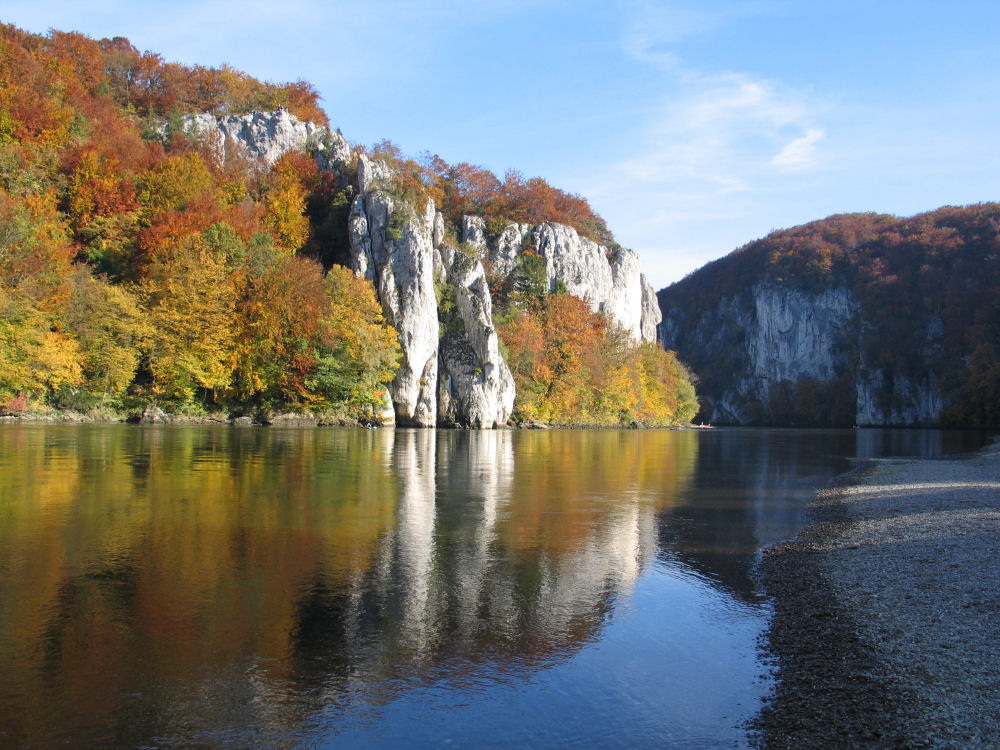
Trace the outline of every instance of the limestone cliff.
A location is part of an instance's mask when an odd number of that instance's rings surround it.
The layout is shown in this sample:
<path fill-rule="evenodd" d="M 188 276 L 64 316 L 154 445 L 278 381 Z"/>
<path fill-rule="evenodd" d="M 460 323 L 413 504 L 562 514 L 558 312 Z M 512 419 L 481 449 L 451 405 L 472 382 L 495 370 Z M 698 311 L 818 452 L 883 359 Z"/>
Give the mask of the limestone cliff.
<path fill-rule="evenodd" d="M 562 284 L 569 293 L 588 301 L 594 311 L 603 313 L 616 322 L 637 341 L 656 341 L 656 326 L 662 318 L 654 292 L 640 271 L 638 254 L 620 247 L 608 248 L 582 236 L 573 228 L 552 222 L 534 226 L 509 222 L 498 236 L 488 237 L 484 219 L 468 215 L 463 220 L 462 241 L 472 246 L 491 266 L 499 276 L 509 276 L 516 271 L 518 256 L 528 249 L 544 258 L 547 285 L 550 291 Z"/>
<path fill-rule="evenodd" d="M 513 378 L 499 351 L 499 340 L 492 322 L 492 303 L 482 264 L 454 251 L 444 244 L 443 223 L 431 200 L 420 215 L 408 203 L 391 195 L 391 170 L 361 154 L 358 167 L 360 195 L 355 199 L 350 218 L 350 236 L 356 273 L 372 280 L 389 322 L 398 330 L 404 359 L 391 388 L 398 424 L 427 427 L 441 423 L 477 427 L 493 427 L 505 424 L 513 410 L 514 390 Z M 446 296 L 452 304 L 446 312 L 439 303 L 438 294 Z"/>
<path fill-rule="evenodd" d="M 385 161 L 354 153 L 338 132 L 301 122 L 285 110 L 228 117 L 198 115 L 187 119 L 186 131 L 204 136 L 222 159 L 234 149 L 270 165 L 290 149 L 308 149 L 322 167 L 353 181 L 355 193 L 348 220 L 349 263 L 356 274 L 371 280 L 388 322 L 398 331 L 402 354 L 401 366 L 389 390 L 397 424 L 425 427 L 441 424 L 491 428 L 505 424 L 512 413 L 515 387 L 492 320 L 492 301 L 486 273 L 514 274 L 520 254 L 529 248 L 545 259 L 546 282 L 550 291 L 561 285 L 616 322 L 637 341 L 654 341 L 660 317 L 653 290 L 640 272 L 638 256 L 628 249 L 603 247 L 566 226 L 553 223 L 531 226 L 509 223 L 499 237 L 488 237 L 482 218 L 464 217 L 462 246 L 446 236 L 443 218 L 430 199 L 419 209 L 403 198 L 394 182 L 395 172 Z"/>
<path fill-rule="evenodd" d="M 215 116 L 207 113 L 185 117 L 185 131 L 205 138 L 220 158 L 224 158 L 231 150 L 236 149 L 249 158 L 261 160 L 270 166 L 285 153 L 292 150 L 311 149 L 316 153 L 320 165 L 329 167 L 350 160 L 351 150 L 345 139 L 340 134 L 325 127 L 301 121 L 284 108 L 271 112 L 255 112 L 243 115 Z"/>
<path fill-rule="evenodd" d="M 784 423 L 822 423 L 870 425 L 925 425 L 938 423 L 944 403 L 935 374 L 940 331 L 931 330 L 926 333 L 927 348 L 914 354 L 924 361 L 919 370 L 926 375 L 914 378 L 870 357 L 866 337 L 869 333 L 860 303 L 849 288 L 842 286 L 812 292 L 763 281 L 742 292 L 707 300 L 695 311 L 670 304 L 670 288 L 660 293 L 666 310 L 660 328 L 662 343 L 689 363 L 699 377 L 703 420 L 723 424 Z M 823 417 L 810 418 L 806 413 L 811 410 Z"/>
<path fill-rule="evenodd" d="M 513 377 L 500 352 L 500 341 L 493 324 L 491 298 L 484 268 L 480 261 L 445 246 L 439 246 L 442 251 L 441 265 L 445 270 L 445 295 L 454 297 L 454 307 L 449 310 L 446 299 L 441 300 L 438 313 L 442 326 L 439 362 L 438 422 L 443 424 L 482 427 L 502 426 L 513 411 L 515 388 Z"/>
<path fill-rule="evenodd" d="M 349 227 L 355 273 L 372 281 L 388 322 L 398 331 L 403 355 L 400 368 L 390 388 L 395 408 L 397 424 L 415 426 L 434 426 L 437 420 L 436 393 L 438 370 L 438 335 L 437 306 L 435 297 L 432 235 L 433 213 L 417 216 L 402 202 L 396 202 L 381 189 L 375 188 L 361 193 L 355 200 L 350 216 Z"/>

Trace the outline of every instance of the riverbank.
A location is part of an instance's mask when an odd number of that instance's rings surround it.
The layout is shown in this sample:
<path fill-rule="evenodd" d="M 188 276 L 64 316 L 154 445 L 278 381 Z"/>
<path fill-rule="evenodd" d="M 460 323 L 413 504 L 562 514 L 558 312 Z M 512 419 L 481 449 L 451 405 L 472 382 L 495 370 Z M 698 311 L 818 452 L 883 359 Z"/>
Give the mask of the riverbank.
<path fill-rule="evenodd" d="M 78 424 L 101 423 L 133 423 L 167 425 L 230 425 L 240 427 L 263 426 L 316 427 L 334 426 L 349 427 L 370 427 L 372 421 L 341 413 L 321 412 L 254 412 L 250 414 L 214 412 L 198 413 L 185 413 L 169 412 L 154 406 L 150 406 L 139 412 L 118 412 L 110 410 L 96 410 L 86 413 L 71 410 L 43 409 L 13 413 L 0 413 L 0 424 Z"/>
<path fill-rule="evenodd" d="M 792 541 L 767 549 L 761 565 L 762 584 L 775 603 L 775 614 L 765 649 L 775 666 L 779 682 L 771 699 L 753 725 L 758 745 L 767 748 L 894 747 L 907 748 L 1000 747 L 1000 533 L 1000 446 L 995 444 L 972 456 L 936 459 L 882 459 L 862 462 L 834 488 L 821 492 L 814 506 L 815 523 Z"/>
<path fill-rule="evenodd" d="M 169 412 L 151 405 L 141 412 L 124 413 L 107 410 L 96 410 L 86 413 L 69 410 L 44 409 L 14 413 L 0 413 L 0 424 L 44 424 L 128 423 L 189 425 L 276 426 L 299 427 L 396 427 L 392 422 L 380 423 L 373 419 L 337 412 L 253 412 L 248 414 L 215 412 L 198 414 Z M 659 430 L 712 429 L 707 425 L 663 425 L 634 422 L 627 424 L 601 424 L 544 423 L 536 420 L 516 421 L 512 420 L 496 429 L 552 430 Z M 438 429 L 477 429 L 451 425 L 438 425 Z"/>

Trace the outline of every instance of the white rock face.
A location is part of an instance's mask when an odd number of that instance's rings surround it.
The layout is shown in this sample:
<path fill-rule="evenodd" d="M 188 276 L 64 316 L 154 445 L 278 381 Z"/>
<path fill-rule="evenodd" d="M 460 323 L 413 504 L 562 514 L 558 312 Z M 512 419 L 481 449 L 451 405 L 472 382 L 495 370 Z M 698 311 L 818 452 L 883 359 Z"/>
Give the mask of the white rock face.
<path fill-rule="evenodd" d="M 438 408 L 439 422 L 472 427 L 490 428 L 505 425 L 513 410 L 515 390 L 513 377 L 499 350 L 499 338 L 493 325 L 491 297 L 482 263 L 459 252 L 452 252 L 446 280 L 454 292 L 456 311 L 461 321 L 461 329 L 454 331 L 446 331 L 441 339 Z"/>
<path fill-rule="evenodd" d="M 384 161 L 369 159 L 366 154 L 360 153 L 358 161 L 358 172 L 359 194 L 378 188 L 383 188 L 390 184 L 394 175 L 392 170 Z"/>
<path fill-rule="evenodd" d="M 372 281 L 388 321 L 397 329 L 403 355 L 400 369 L 390 388 L 398 425 L 429 427 L 442 423 L 487 428 L 504 425 L 513 411 L 514 380 L 499 350 L 499 340 L 492 321 L 492 303 L 483 265 L 444 243 L 444 221 L 430 200 L 423 215 L 417 216 L 409 206 L 394 199 L 382 189 L 392 177 L 382 162 L 371 162 L 363 156 L 359 160 L 359 176 L 368 189 L 355 198 L 349 222 L 354 271 Z M 442 335 L 434 279 L 449 286 L 455 299 L 455 324 Z"/>
<path fill-rule="evenodd" d="M 581 236 L 571 227 L 550 222 L 536 226 L 509 223 L 497 238 L 487 237 L 484 220 L 478 217 L 466 216 L 463 221 L 462 239 L 488 258 L 493 270 L 502 276 L 508 276 L 516 271 L 518 255 L 529 249 L 545 258 L 547 280 L 551 291 L 561 282 L 569 293 L 586 300 L 593 311 L 605 313 L 611 320 L 617 323 L 636 341 L 654 341 L 661 316 L 654 292 L 640 272 L 638 254 L 624 248 L 610 249 Z"/>
<path fill-rule="evenodd" d="M 876 364 L 866 362 L 863 354 L 861 308 L 852 291 L 842 287 L 825 290 L 817 294 L 762 282 L 741 295 L 720 298 L 694 322 L 671 312 L 659 327 L 664 348 L 679 350 L 682 357 L 697 352 L 703 362 L 697 370 L 703 382 L 711 383 L 710 392 L 701 392 L 709 421 L 742 424 L 752 421 L 751 404 L 768 404 L 774 388 L 784 381 L 794 384 L 804 377 L 827 383 L 844 374 L 852 379 L 856 388 L 855 423 L 861 425 L 909 425 L 937 423 L 944 401 L 933 376 L 916 383 L 902 377 L 892 377 Z M 934 331 L 928 331 L 928 340 L 934 339 Z"/>
<path fill-rule="evenodd" d="M 654 342 L 658 339 L 658 331 L 659 325 L 662 320 L 662 315 L 654 288 L 647 280 L 645 276 L 641 275 L 642 298 L 641 327 L 641 341 Z"/>
<path fill-rule="evenodd" d="M 272 164 L 289 151 L 314 148 L 320 157 L 321 166 L 329 167 L 337 163 L 349 161 L 351 154 L 350 147 L 340 134 L 325 127 L 302 121 L 284 109 L 271 112 L 254 112 L 242 115 L 235 115 L 218 117 L 207 113 L 185 117 L 185 127 L 188 132 L 200 135 L 208 140 L 220 160 L 224 159 L 230 149 L 237 148 L 250 158 L 259 159 L 268 164 Z"/>
<path fill-rule="evenodd" d="M 753 324 L 747 327 L 747 354 L 750 374 L 753 378 L 770 386 L 783 380 L 795 381 L 804 377 L 826 381 L 835 377 L 837 361 L 834 355 L 844 334 L 851 335 L 852 320 L 860 308 L 854 295 L 845 289 L 829 289 L 818 295 L 808 295 L 797 290 L 769 285 L 757 285 L 753 291 Z"/>
<path fill-rule="evenodd" d="M 431 203 L 425 216 L 416 216 L 407 205 L 396 206 L 390 196 L 378 189 L 361 194 L 355 199 L 349 219 L 349 230 L 355 273 L 373 282 L 387 320 L 398 332 L 403 355 L 400 368 L 390 387 L 398 424 L 402 426 L 434 426 L 437 420 L 438 332 L 437 306 L 434 287 L 434 251 L 432 240 L 435 210 Z"/>

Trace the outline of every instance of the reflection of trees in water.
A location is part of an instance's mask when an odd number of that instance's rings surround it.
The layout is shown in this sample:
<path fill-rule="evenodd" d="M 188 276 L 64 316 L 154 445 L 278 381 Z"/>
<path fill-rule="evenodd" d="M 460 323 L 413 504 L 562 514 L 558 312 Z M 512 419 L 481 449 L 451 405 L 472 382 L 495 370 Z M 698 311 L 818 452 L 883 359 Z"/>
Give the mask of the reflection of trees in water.
<path fill-rule="evenodd" d="M 670 505 L 693 469 L 697 444 L 688 433 L 574 432 L 167 429 L 117 426 L 80 431 L 71 439 L 56 431 L 0 432 L 0 456 L 15 452 L 19 460 L 3 464 L 7 495 L 21 493 L 0 526 L 0 567 L 0 659 L 14 676 L 0 677 L 0 702 L 14 707 L 1 723 L 16 742 L 43 744 L 54 726 L 74 727 L 77 737 L 125 737 L 129 745 L 152 737 L 193 736 L 221 723 L 238 731 L 290 731 L 316 708 L 364 696 L 377 703 L 412 681 L 476 679 L 480 664 L 501 675 L 562 659 L 598 636 L 614 606 L 656 556 L 658 512 Z"/>
<path fill-rule="evenodd" d="M 395 522 L 380 541 L 378 559 L 352 587 L 360 593 L 350 598 L 326 583 L 322 570 L 299 602 L 293 644 L 298 671 L 315 690 L 315 681 L 331 680 L 331 692 L 338 692 L 344 673 L 363 674 L 374 687 L 392 679 L 435 679 L 445 671 L 453 681 L 485 661 L 495 670 L 519 669 L 563 658 L 596 637 L 618 598 L 625 594 L 656 554 L 656 510 L 673 499 L 673 487 L 690 469 L 692 457 L 677 449 L 676 435 L 644 451 L 644 435 L 605 432 L 528 435 L 506 431 L 470 432 L 396 431 L 392 455 L 400 492 Z"/>

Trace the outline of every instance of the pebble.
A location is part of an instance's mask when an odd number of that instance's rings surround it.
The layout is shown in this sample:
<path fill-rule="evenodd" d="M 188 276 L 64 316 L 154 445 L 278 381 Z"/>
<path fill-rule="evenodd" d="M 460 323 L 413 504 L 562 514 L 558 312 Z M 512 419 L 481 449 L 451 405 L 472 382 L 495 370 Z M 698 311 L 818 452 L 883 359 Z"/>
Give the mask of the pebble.
<path fill-rule="evenodd" d="M 884 747 L 923 748 L 1000 747 L 1000 624 L 995 611 L 1000 574 L 1000 448 L 994 445 L 973 456 L 941 459 L 887 459 L 870 461 L 847 477 L 844 484 L 821 493 L 813 509 L 816 521 L 793 542 L 774 546 L 765 553 L 761 568 L 762 584 L 775 603 L 775 614 L 763 651 L 777 663 L 777 688 L 752 726 L 751 741 L 764 748 Z"/>

